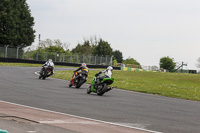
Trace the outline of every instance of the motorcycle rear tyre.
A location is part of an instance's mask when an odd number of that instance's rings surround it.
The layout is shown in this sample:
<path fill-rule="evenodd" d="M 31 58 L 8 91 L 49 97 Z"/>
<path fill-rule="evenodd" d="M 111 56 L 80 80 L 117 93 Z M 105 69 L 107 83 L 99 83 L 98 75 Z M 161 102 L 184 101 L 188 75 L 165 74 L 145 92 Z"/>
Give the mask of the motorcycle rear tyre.
<path fill-rule="evenodd" d="M 107 84 L 105 82 L 103 85 L 103 88 L 100 90 L 97 89 L 97 95 L 101 96 L 106 92 L 107 88 Z"/>
<path fill-rule="evenodd" d="M 75 86 L 75 88 L 80 88 L 83 83 L 83 80 L 81 78 L 79 81 Z"/>

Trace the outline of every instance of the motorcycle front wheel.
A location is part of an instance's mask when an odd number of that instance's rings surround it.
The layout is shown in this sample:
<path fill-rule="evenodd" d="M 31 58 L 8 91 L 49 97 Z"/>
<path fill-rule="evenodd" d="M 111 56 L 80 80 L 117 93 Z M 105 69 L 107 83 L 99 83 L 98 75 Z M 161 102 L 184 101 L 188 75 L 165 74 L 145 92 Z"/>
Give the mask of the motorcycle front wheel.
<path fill-rule="evenodd" d="M 68 86 L 71 87 L 72 86 L 72 82 L 71 80 Z"/>

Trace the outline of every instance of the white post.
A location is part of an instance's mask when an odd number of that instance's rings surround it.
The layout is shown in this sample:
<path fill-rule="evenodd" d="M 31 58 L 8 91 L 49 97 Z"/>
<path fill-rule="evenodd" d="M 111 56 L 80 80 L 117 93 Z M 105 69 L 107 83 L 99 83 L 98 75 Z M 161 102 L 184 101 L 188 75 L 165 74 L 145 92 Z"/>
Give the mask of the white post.
<path fill-rule="evenodd" d="M 108 65 L 107 60 L 108 55 L 107 57 L 106 55 L 106 65 Z"/>
<path fill-rule="evenodd" d="M 65 53 L 63 53 L 63 63 L 65 60 Z"/>
<path fill-rule="evenodd" d="M 55 53 L 55 61 L 56 63 L 57 54 L 57 50 Z"/>
<path fill-rule="evenodd" d="M 101 59 L 100 64 L 102 64 L 102 56 L 104 55 L 101 55 Z"/>
<path fill-rule="evenodd" d="M 111 64 L 110 65 L 112 66 L 112 60 L 113 56 L 111 56 L 111 61 L 110 62 Z"/>
<path fill-rule="evenodd" d="M 18 57 L 19 51 L 19 45 L 17 48 L 17 53 L 16 57 L 18 60 L 19 55 Z"/>
<path fill-rule="evenodd" d="M 27 51 L 27 59 L 28 59 L 30 47 L 29 47 Z"/>
<path fill-rule="evenodd" d="M 96 58 L 97 54 L 95 57 L 95 66 L 96 64 Z"/>
<path fill-rule="evenodd" d="M 10 45 L 5 45 L 5 58 L 7 58 L 7 49 L 9 46 Z"/>

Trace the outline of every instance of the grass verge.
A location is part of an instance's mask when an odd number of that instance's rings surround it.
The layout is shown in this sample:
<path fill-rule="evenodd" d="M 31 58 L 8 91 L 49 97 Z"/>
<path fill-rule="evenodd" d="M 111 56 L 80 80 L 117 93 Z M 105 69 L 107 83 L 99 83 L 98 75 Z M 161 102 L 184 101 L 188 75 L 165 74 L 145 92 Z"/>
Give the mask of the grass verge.
<path fill-rule="evenodd" d="M 38 64 L 24 63 L 12 63 L 0 62 L 0 66 L 14 66 L 27 67 L 42 67 L 43 64 Z M 55 67 L 69 68 L 69 66 L 67 66 L 55 65 Z M 75 68 L 75 67 L 74 66 L 74 68 Z"/>
<path fill-rule="evenodd" d="M 171 73 L 162 73 L 144 72 L 124 71 L 113 70 L 113 77 L 116 81 L 111 85 L 121 89 L 140 92 L 152 94 L 165 96 L 170 97 L 185 99 L 192 100 L 200 101 L 200 75 L 198 74 L 191 74 Z M 53 77 L 56 78 L 67 80 L 71 80 L 71 78 L 73 73 L 72 69 L 67 71 L 56 71 Z M 100 71 L 94 70 L 89 72 L 88 78 L 89 80 L 85 83 L 91 83 L 92 80 L 94 75 Z"/>

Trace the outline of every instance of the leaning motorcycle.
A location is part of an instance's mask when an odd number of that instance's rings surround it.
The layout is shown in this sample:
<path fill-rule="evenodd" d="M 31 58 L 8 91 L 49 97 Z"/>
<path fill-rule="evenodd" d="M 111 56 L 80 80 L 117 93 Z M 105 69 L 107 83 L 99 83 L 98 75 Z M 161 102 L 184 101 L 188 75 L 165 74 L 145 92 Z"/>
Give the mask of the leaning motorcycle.
<path fill-rule="evenodd" d="M 102 79 L 100 84 L 97 84 L 96 82 L 97 78 L 95 75 L 90 86 L 87 90 L 87 93 L 90 94 L 92 92 L 97 93 L 97 95 L 101 96 L 106 92 L 110 91 L 112 88 L 113 87 L 108 87 L 108 85 L 110 85 L 114 82 L 114 78 L 106 78 Z"/>
<path fill-rule="evenodd" d="M 40 71 L 39 79 L 42 79 L 40 78 L 45 79 L 49 76 L 47 75 L 51 75 L 49 74 L 53 71 L 52 70 L 51 66 L 43 66 L 43 68 L 41 72 Z"/>
<path fill-rule="evenodd" d="M 76 78 L 75 71 L 72 77 L 72 79 L 69 84 L 69 87 L 75 86 L 75 88 L 79 88 L 88 80 L 87 77 L 88 75 L 85 73 L 79 73 Z"/>

